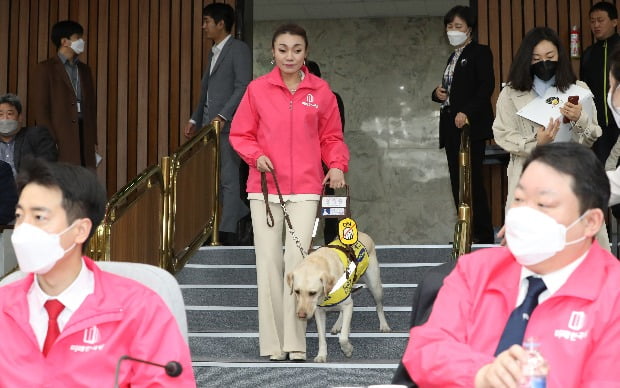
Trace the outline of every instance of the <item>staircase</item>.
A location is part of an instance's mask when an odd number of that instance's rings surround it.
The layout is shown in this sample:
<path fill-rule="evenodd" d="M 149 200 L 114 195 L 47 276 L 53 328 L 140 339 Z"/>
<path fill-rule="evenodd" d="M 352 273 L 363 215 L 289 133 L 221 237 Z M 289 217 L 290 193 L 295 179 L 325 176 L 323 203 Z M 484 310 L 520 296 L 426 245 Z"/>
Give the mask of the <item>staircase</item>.
<path fill-rule="evenodd" d="M 389 383 L 407 343 L 413 293 L 422 275 L 429 267 L 445 262 L 450 259 L 451 245 L 436 246 L 378 246 L 377 250 L 384 290 L 384 302 L 386 318 L 392 329 L 393 333 L 381 333 L 372 298 L 367 289 L 360 290 L 354 296 L 355 305 L 350 339 L 354 347 L 353 357 L 348 359 L 341 352 L 337 337 L 327 333 L 328 363 L 316 363 L 312 361 L 318 350 L 318 341 L 314 319 L 307 324 L 307 361 L 302 363 L 284 362 L 271 362 L 265 357 L 258 357 L 257 294 L 254 251 L 252 247 L 202 247 L 176 276 L 182 289 L 186 305 L 189 330 L 189 339 L 198 387 L 311 387 L 360 386 Z M 337 317 L 337 312 L 328 313 L 326 326 L 329 331 Z"/>

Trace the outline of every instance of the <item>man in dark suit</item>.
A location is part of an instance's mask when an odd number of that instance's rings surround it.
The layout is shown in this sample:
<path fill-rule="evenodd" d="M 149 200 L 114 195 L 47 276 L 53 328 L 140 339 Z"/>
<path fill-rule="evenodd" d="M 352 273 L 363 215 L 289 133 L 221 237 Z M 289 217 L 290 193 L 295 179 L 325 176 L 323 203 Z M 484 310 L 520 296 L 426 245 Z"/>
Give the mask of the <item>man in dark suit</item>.
<path fill-rule="evenodd" d="M 247 44 L 234 38 L 230 35 L 235 18 L 234 10 L 231 6 L 223 3 L 212 3 L 203 8 L 203 21 L 202 28 L 208 38 L 213 40 L 213 45 L 202 81 L 200 100 L 190 120 L 184 129 L 185 136 L 190 137 L 198 130 L 212 122 L 219 121 L 222 129 L 220 139 L 220 201 L 222 208 L 222 216 L 219 228 L 221 242 L 226 245 L 238 245 L 237 229 L 239 221 L 249 214 L 249 207 L 242 201 L 239 174 L 241 160 L 229 143 L 230 122 L 252 76 L 251 52 Z"/>
<path fill-rule="evenodd" d="M 59 160 L 70 163 L 80 165 L 94 169 L 96 165 L 95 155 L 97 138 L 96 119 L 96 103 L 93 78 L 89 66 L 79 61 L 78 57 L 84 50 L 85 43 L 82 38 L 84 33 L 83 27 L 76 22 L 68 20 L 56 23 L 51 29 L 51 40 L 58 49 L 58 53 L 51 58 L 38 64 L 34 70 L 29 92 L 31 97 L 30 106 L 36 124 L 50 129 L 58 144 Z"/>
<path fill-rule="evenodd" d="M 21 127 L 22 115 L 22 105 L 20 100 L 16 95 L 7 94 L 0 97 L 0 160 L 2 167 L 0 174 L 0 224 L 6 224 L 13 220 L 17 201 L 14 177 L 26 157 L 38 157 L 50 161 L 56 161 L 58 157 L 58 152 L 56 144 L 49 131 L 43 127 Z"/>
<path fill-rule="evenodd" d="M 39 126 L 29 127 L 21 127 L 22 117 L 22 105 L 19 97 L 13 94 L 7 94 L 0 97 L 0 160 L 9 164 L 15 176 L 26 156 L 37 157 L 50 161 L 56 161 L 58 158 L 58 150 L 55 141 L 47 128 Z"/>

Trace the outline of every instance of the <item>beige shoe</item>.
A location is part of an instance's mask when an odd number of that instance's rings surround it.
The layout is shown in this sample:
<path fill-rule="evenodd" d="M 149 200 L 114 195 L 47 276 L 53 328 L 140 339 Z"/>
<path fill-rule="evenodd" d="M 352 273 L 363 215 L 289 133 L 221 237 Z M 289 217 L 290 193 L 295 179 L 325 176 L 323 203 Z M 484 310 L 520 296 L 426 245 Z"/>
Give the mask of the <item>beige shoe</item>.
<path fill-rule="evenodd" d="M 269 360 L 272 361 L 283 361 L 287 359 L 287 353 L 283 352 L 278 353 L 280 354 L 275 354 L 270 356 Z"/>
<path fill-rule="evenodd" d="M 306 352 L 289 352 L 289 359 L 292 361 L 306 361 Z"/>

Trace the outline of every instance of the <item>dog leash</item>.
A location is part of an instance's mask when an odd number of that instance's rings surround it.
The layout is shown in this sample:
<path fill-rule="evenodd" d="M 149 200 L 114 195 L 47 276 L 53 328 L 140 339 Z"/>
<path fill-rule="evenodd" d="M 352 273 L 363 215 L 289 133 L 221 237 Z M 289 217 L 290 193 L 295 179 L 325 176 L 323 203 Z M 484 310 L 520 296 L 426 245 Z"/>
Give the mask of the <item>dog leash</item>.
<path fill-rule="evenodd" d="M 302 258 L 306 258 L 307 254 L 303 248 L 301 243 L 294 231 L 293 226 L 286 208 L 276 176 L 274 170 L 270 170 L 272 175 L 282 209 L 283 209 L 284 217 L 288 226 L 288 229 L 292 237 L 300 251 L 302 256 Z M 267 177 L 265 172 L 261 172 L 261 186 L 263 194 L 265 204 L 267 223 L 269 227 L 274 227 L 274 218 L 270 208 L 268 198 Z"/>

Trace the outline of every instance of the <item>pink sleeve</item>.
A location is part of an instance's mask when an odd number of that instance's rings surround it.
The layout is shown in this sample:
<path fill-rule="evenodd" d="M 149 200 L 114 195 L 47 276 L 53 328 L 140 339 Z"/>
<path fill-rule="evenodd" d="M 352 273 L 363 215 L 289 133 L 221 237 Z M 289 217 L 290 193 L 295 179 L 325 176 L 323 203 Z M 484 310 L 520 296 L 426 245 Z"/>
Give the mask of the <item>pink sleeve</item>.
<path fill-rule="evenodd" d="M 327 108 L 324 115 L 321 117 L 320 122 L 319 134 L 321 147 L 321 155 L 322 159 L 329 168 L 338 168 L 344 172 L 348 172 L 349 154 L 349 150 L 344 141 L 341 120 L 336 99 L 332 91 L 328 87 L 325 93 L 329 93 Z"/>
<path fill-rule="evenodd" d="M 264 153 L 257 141 L 258 121 L 258 115 L 254 108 L 252 95 L 253 87 L 252 83 L 250 83 L 236 111 L 231 124 L 231 128 L 229 138 L 230 143 L 233 148 L 240 156 L 251 168 L 255 168 L 257 159 Z"/>
<path fill-rule="evenodd" d="M 131 375 L 130 384 L 131 388 L 156 386 L 169 387 L 195 388 L 196 384 L 192 366 L 190 350 L 180 331 L 176 320 L 169 309 L 158 295 L 147 293 L 140 304 L 145 307 L 137 311 L 133 318 L 137 321 L 137 331 L 132 346 L 131 353 L 133 357 L 154 362 L 163 365 L 171 361 L 178 361 L 182 367 L 182 373 L 177 377 L 170 377 L 162 369 L 140 363 L 132 363 L 133 375 Z"/>
<path fill-rule="evenodd" d="M 409 342 L 403 357 L 403 363 L 413 380 L 421 387 L 473 387 L 475 375 L 480 368 L 493 360 L 492 356 L 474 351 L 467 343 L 467 328 L 472 306 L 473 293 L 460 263 L 445 280 L 434 304 L 428 323 L 411 329 Z"/>

